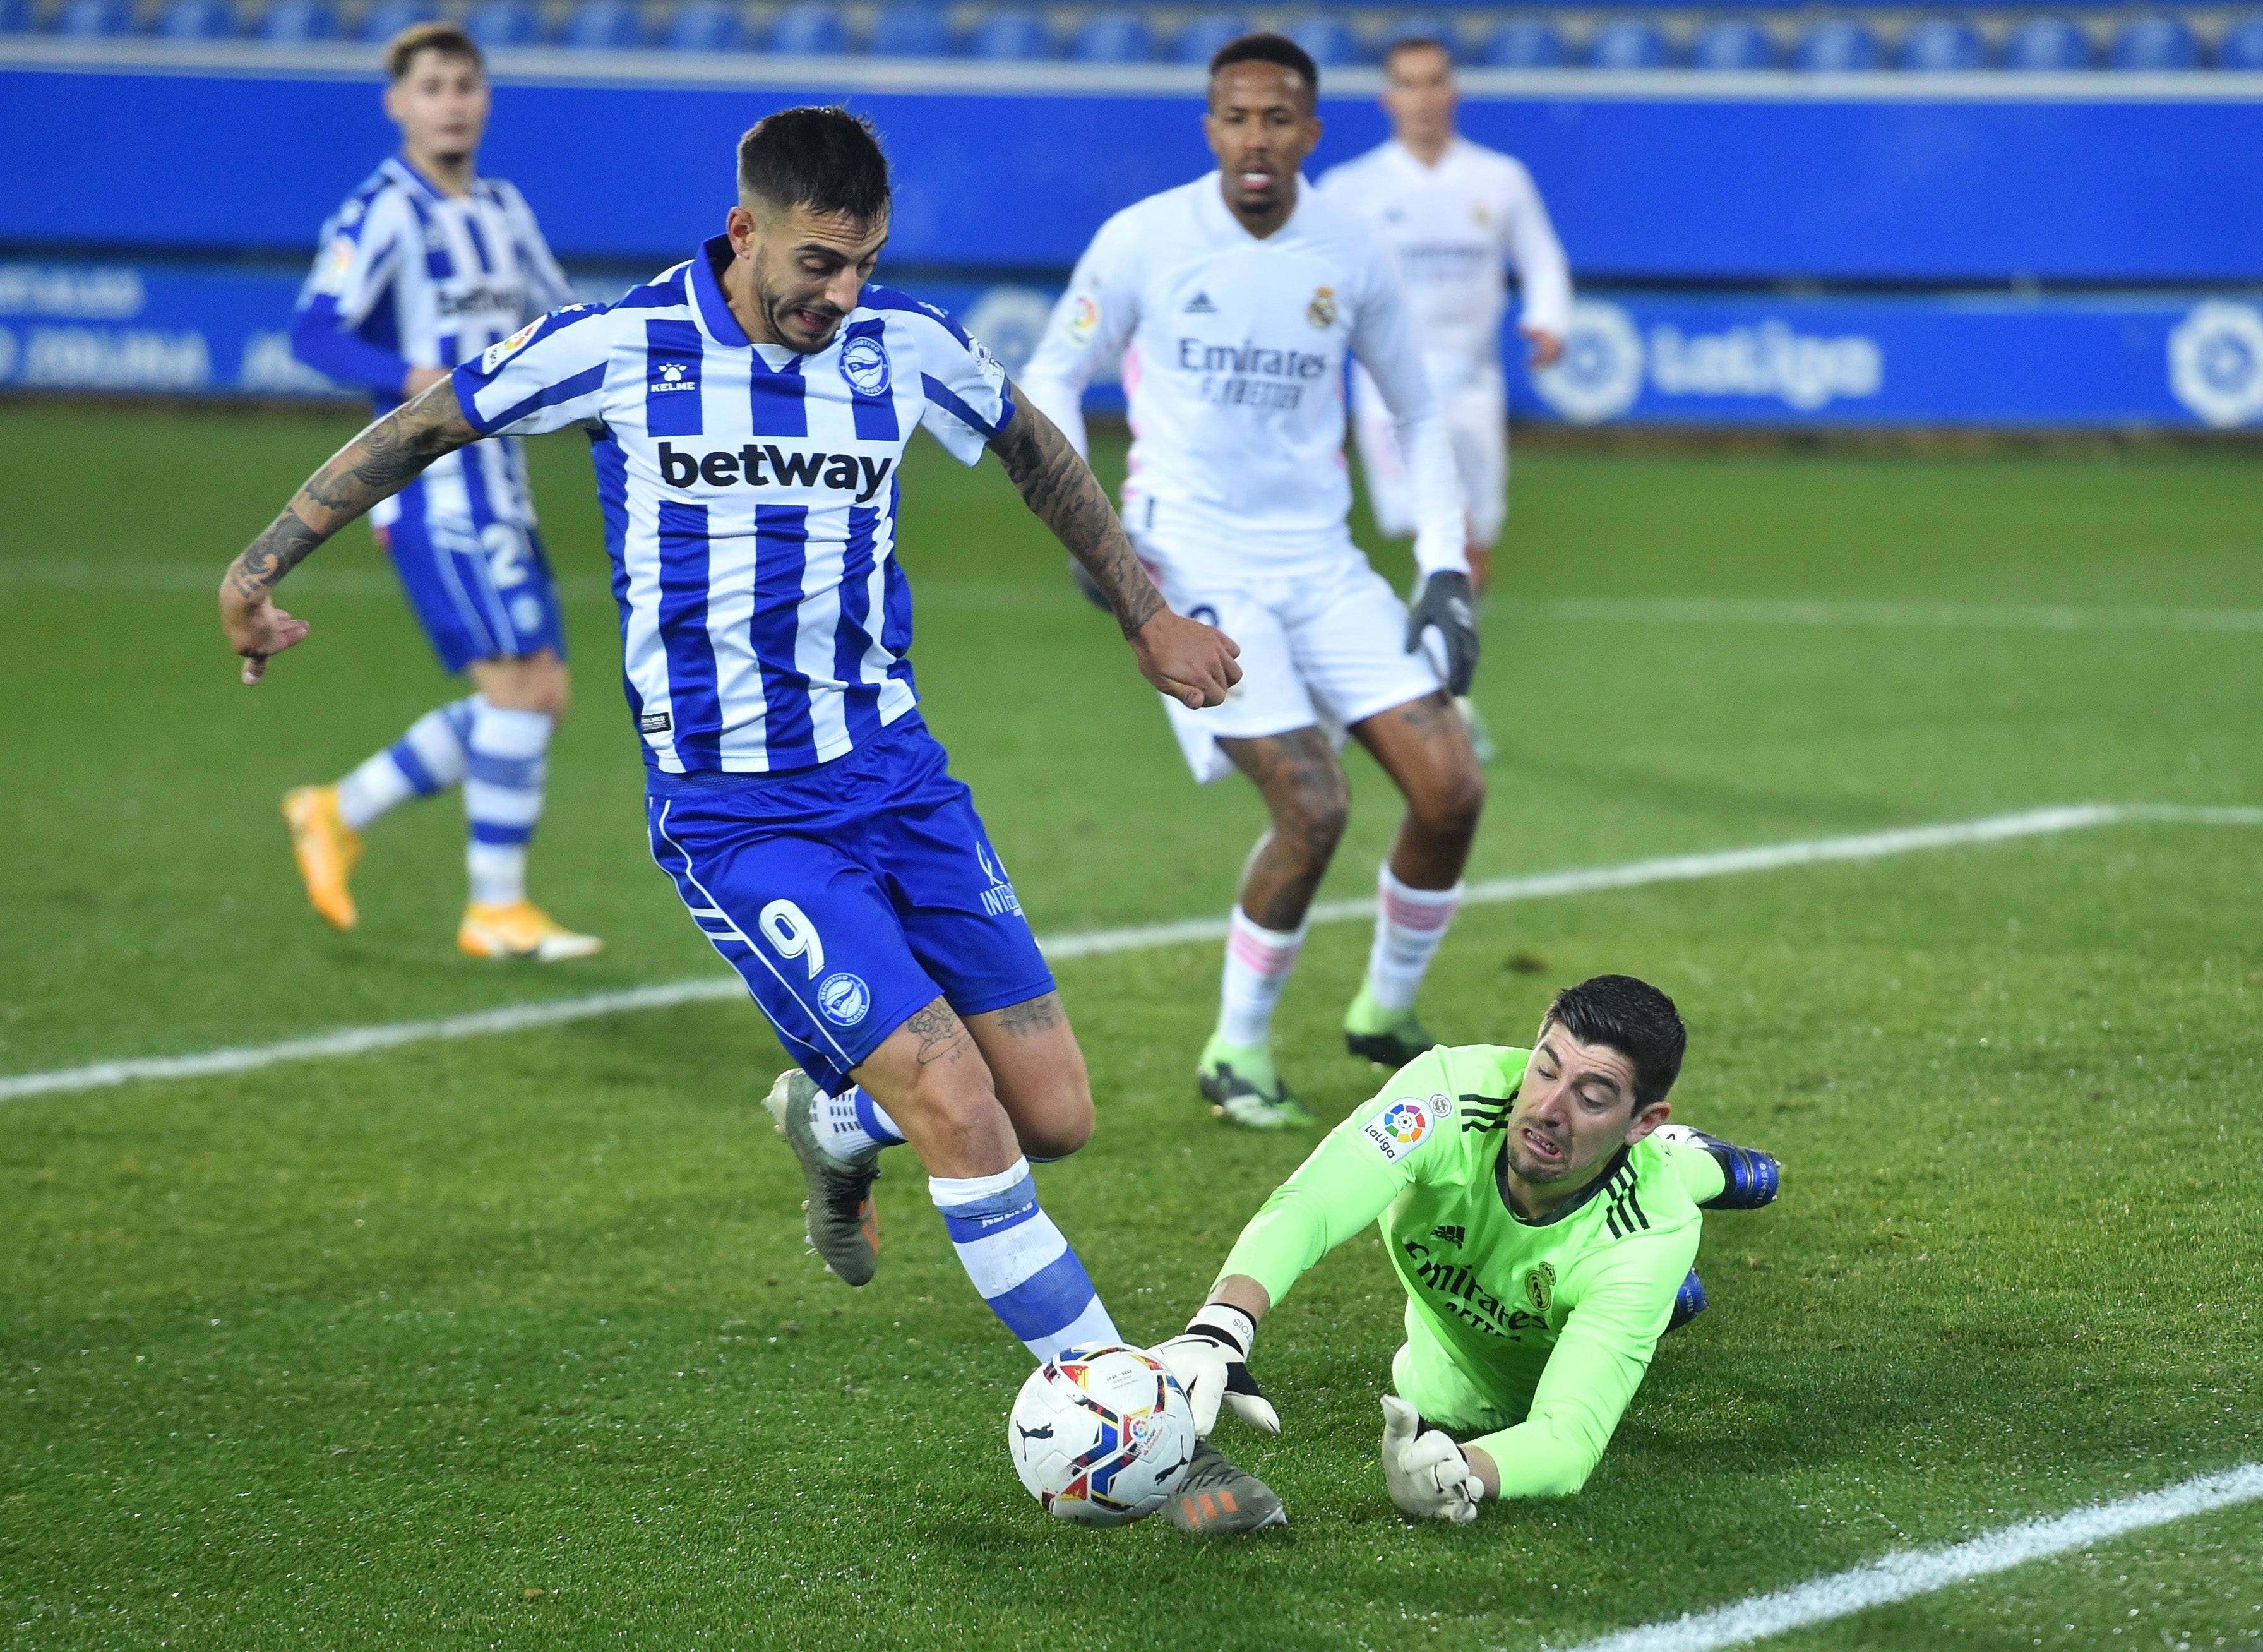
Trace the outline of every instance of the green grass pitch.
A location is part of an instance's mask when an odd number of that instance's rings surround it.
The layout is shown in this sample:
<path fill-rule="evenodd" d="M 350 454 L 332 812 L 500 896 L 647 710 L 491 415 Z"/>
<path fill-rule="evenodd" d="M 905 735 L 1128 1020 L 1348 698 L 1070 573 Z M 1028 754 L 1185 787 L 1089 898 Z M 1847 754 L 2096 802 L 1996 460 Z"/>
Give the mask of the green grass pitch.
<path fill-rule="evenodd" d="M 781 1058 L 750 1007 L 720 1003 L 244 1075 L 0 1102 L 0 1643 L 11 1648 L 640 1647 L 1551 1648 L 2258 1457 L 2263 830 L 2134 824 L 2011 844 L 1466 910 L 1444 948 L 1423 1010 L 1451 1040 L 1522 1041 L 1554 986 L 1603 969 L 1642 973 L 1677 996 L 1694 1032 L 1676 1114 L 1782 1156 L 1781 1203 L 1707 1224 L 1709 1314 L 1672 1337 L 1585 1495 L 1415 1530 L 1390 1508 L 1375 1455 L 1397 1301 L 1371 1238 L 1334 1256 L 1267 1322 L 1255 1365 L 1287 1421 L 1278 1441 L 1222 1436 L 1288 1500 L 1290 1532 L 1249 1546 L 1194 1547 L 1162 1523 L 1100 1533 L 1047 1523 L 1013 1479 L 1001 1419 L 1025 1360 L 969 1292 L 907 1160 L 882 1178 L 883 1272 L 852 1293 L 802 1253 L 797 1176 L 756 1104 Z M 1752 598 L 2095 610 L 2263 610 L 2263 504 L 2252 460 L 2202 453 L 2078 458 L 1524 456 L 1479 695 L 1500 748 L 1473 876 L 1587 866 L 2079 801 L 2263 802 L 2263 634 L 2133 624 L 1756 624 L 1616 599 Z M 580 699 L 558 743 L 533 893 L 610 948 L 583 966 L 498 969 L 455 956 L 462 825 L 453 801 L 408 808 L 375 829 L 358 880 L 364 928 L 333 935 L 304 908 L 275 808 L 286 785 L 333 777 L 450 693 L 364 532 L 351 530 L 286 591 L 315 631 L 255 692 L 236 686 L 209 596 L 220 571 L 352 420 L 1 406 L 0 1074 L 213 1047 L 700 975 L 719 967 L 647 856 L 586 456 L 571 436 L 533 445 L 550 544 L 567 588 Z M 903 490 L 925 701 L 1044 932 L 1223 912 L 1260 815 L 1243 786 L 1191 786 L 1153 698 L 993 465 L 965 473 L 922 444 Z M 1160 1340 L 1198 1300 L 1236 1229 L 1308 1143 L 1228 1133 L 1195 1103 L 1189 1071 L 1211 1013 L 1218 949 L 1208 944 L 1065 964 L 1060 982 L 1093 1066 L 1101 1127 L 1091 1148 L 1040 1179 L 1127 1335 Z M 1781 1638 L 1775 1648 L 2209 1648 L 2263 1645 L 2263 1507 L 2249 1504 Z M 1331 1119 L 1371 1090 L 1334 1032 L 1365 955 L 1363 926 L 1316 930 L 1279 1026 L 1286 1070 Z M 1396 814 L 1387 784 L 1356 757 L 1356 819 L 1327 893 L 1363 894 Z"/>

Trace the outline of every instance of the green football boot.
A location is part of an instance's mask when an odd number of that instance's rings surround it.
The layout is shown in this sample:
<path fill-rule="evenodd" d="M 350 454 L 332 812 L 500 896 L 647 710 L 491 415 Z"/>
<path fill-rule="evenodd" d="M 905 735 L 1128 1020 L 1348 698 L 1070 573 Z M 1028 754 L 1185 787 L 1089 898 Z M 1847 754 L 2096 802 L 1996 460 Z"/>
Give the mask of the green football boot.
<path fill-rule="evenodd" d="M 1200 1537 L 1241 1534 L 1288 1525 L 1288 1518 L 1280 1498 L 1259 1479 L 1232 1464 L 1208 1439 L 1197 1441 L 1193 1458 L 1167 1510 L 1172 1524 L 1181 1531 Z"/>
<path fill-rule="evenodd" d="M 852 1287 L 867 1284 L 876 1272 L 879 1237 L 876 1207 L 870 1191 L 879 1172 L 878 1148 L 853 1161 L 840 1160 L 817 1141 L 813 1114 L 819 1092 L 814 1082 L 797 1068 L 779 1075 L 764 1103 L 801 1165 L 809 1197 L 805 1202 L 806 1239 L 829 1271 Z"/>
<path fill-rule="evenodd" d="M 1288 1093 L 1278 1075 L 1269 1047 L 1233 1045 L 1214 1034 L 1202 1052 L 1197 1076 L 1201 1093 L 1212 1103 L 1215 1115 L 1247 1127 L 1263 1130 L 1314 1125 L 1316 1117 Z"/>
<path fill-rule="evenodd" d="M 1368 985 L 1364 982 L 1346 1012 L 1343 1024 L 1348 1054 L 1395 1071 L 1439 1044 L 1422 1026 L 1412 1010 L 1395 1011 L 1385 1010 L 1376 1002 Z"/>

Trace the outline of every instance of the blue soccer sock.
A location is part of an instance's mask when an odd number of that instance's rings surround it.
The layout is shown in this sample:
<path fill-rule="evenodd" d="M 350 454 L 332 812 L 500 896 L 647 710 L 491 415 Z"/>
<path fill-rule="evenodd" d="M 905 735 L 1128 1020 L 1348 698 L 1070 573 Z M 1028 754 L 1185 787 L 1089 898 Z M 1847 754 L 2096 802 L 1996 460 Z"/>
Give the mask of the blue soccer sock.
<path fill-rule="evenodd" d="M 340 819 L 350 828 L 358 831 L 409 798 L 431 795 L 464 780 L 475 698 L 467 697 L 425 714 L 394 743 L 370 757 L 343 779 L 338 786 Z"/>
<path fill-rule="evenodd" d="M 1038 1203 L 1034 1182 L 1025 1160 L 1018 1159 L 1008 1170 L 988 1177 L 961 1178 L 930 1177 L 929 1188 L 964 1267 L 990 1308 L 1041 1362 L 1065 1348 L 1117 1343 L 1119 1336 L 1073 1249 Z"/>
<path fill-rule="evenodd" d="M 821 1095 L 813 1119 L 820 1144 L 840 1159 L 851 1160 L 878 1148 L 904 1143 L 905 1137 L 888 1115 L 861 1086 L 854 1086 L 838 1095 Z"/>
<path fill-rule="evenodd" d="M 468 741 L 464 798 L 468 825 L 467 865 L 473 902 L 482 904 L 508 905 L 524 899 L 527 847 L 543 810 L 547 747 L 554 724 L 552 717 L 539 712 L 495 706 L 478 696 Z"/>

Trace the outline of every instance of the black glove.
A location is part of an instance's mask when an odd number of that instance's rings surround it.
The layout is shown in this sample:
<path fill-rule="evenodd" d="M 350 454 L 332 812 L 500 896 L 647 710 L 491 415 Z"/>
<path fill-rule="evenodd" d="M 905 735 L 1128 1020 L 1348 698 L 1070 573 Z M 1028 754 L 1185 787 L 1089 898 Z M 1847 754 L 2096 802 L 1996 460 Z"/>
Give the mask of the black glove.
<path fill-rule="evenodd" d="M 1459 571 L 1438 571 L 1428 576 L 1410 608 L 1405 650 L 1411 654 L 1421 646 L 1422 633 L 1432 628 L 1439 632 L 1446 653 L 1448 688 L 1457 697 L 1468 694 L 1481 650 L 1468 576 Z"/>

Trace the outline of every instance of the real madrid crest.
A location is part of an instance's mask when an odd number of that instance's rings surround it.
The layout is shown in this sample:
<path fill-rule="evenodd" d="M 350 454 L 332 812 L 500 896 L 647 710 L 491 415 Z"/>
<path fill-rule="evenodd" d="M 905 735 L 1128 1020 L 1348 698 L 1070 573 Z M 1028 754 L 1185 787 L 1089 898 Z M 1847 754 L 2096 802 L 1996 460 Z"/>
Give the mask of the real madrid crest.
<path fill-rule="evenodd" d="M 1552 1303 L 1555 1273 L 1551 1264 L 1544 1262 L 1537 1267 L 1528 1272 L 1524 1281 L 1526 1293 L 1536 1313 L 1545 1318 Z"/>
<path fill-rule="evenodd" d="M 1337 318 L 1338 311 L 1333 288 L 1324 286 L 1317 288 L 1306 311 L 1307 320 L 1314 329 L 1325 330 L 1333 326 Z"/>

